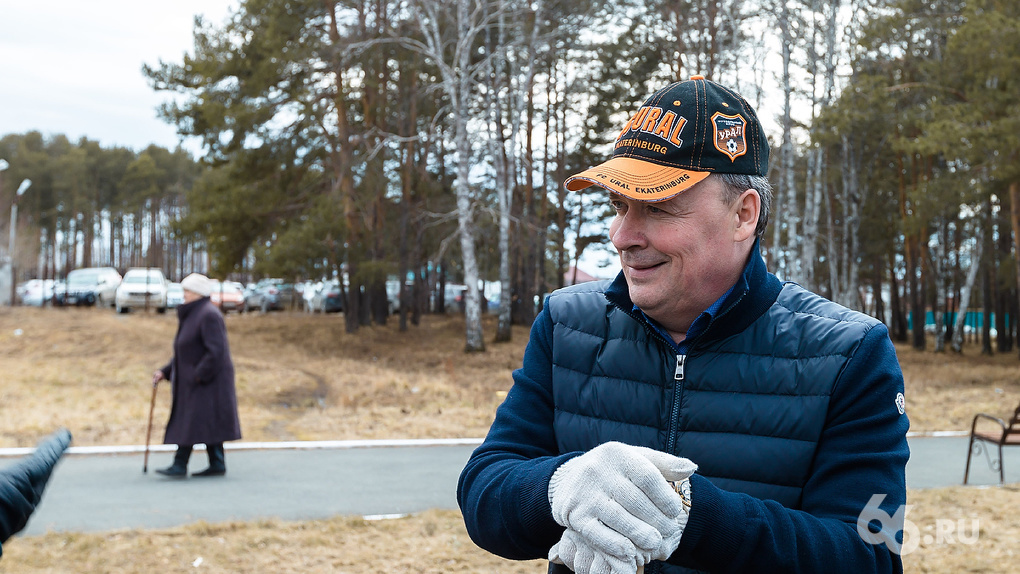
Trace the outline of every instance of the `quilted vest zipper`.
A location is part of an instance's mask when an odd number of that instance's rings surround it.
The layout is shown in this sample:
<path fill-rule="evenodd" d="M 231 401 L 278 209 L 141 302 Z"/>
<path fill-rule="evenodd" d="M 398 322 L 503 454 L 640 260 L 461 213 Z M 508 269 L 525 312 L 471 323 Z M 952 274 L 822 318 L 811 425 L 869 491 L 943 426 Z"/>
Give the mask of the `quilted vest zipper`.
<path fill-rule="evenodd" d="M 667 439 L 666 452 L 676 455 L 676 442 L 679 426 L 679 414 L 683 383 L 685 375 L 685 364 L 687 356 L 685 353 L 676 353 L 676 359 L 677 363 L 675 368 L 671 414 L 667 431 Z"/>
<path fill-rule="evenodd" d="M 678 455 L 676 448 L 677 436 L 679 429 L 679 412 L 683 385 L 686 375 L 685 364 L 690 351 L 694 348 L 692 343 L 703 338 L 717 318 L 723 316 L 736 306 L 744 298 L 745 292 L 734 302 L 712 318 L 705 330 L 692 339 L 683 341 L 682 345 L 671 344 L 670 346 L 676 351 L 676 366 L 674 374 L 675 383 L 673 390 L 673 406 L 669 423 L 667 445 L 667 453 Z"/>

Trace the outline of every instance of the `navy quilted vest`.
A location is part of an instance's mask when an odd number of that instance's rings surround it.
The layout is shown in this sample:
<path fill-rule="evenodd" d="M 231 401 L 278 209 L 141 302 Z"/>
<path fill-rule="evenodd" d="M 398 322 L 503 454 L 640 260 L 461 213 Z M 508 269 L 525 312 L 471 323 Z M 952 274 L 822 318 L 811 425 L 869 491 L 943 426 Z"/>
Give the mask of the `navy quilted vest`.
<path fill-rule="evenodd" d="M 553 354 L 555 415 L 554 428 L 561 452 L 584 451 L 611 440 L 654 448 L 692 459 L 699 465 L 699 473 L 723 489 L 777 501 L 787 507 L 799 508 L 801 495 L 827 415 L 828 402 L 842 369 L 876 320 L 833 303 L 794 284 L 784 284 L 771 305 L 766 302 L 756 319 L 747 304 L 735 306 L 712 323 L 707 331 L 691 342 L 682 380 L 676 378 L 677 358 L 672 348 L 640 317 L 623 310 L 629 306 L 611 303 L 605 294 L 610 282 L 581 284 L 552 294 L 547 301 L 554 324 Z"/>

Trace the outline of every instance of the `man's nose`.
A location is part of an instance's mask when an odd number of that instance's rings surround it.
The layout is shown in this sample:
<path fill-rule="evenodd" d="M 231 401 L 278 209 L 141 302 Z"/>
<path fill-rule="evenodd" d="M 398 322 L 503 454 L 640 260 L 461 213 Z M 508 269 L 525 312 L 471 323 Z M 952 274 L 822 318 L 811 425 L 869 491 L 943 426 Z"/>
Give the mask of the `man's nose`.
<path fill-rule="evenodd" d="M 611 225 L 610 232 L 610 238 L 617 250 L 624 251 L 630 249 L 641 248 L 647 246 L 647 238 L 644 220 L 637 211 L 632 209 L 623 214 L 618 214 Z"/>

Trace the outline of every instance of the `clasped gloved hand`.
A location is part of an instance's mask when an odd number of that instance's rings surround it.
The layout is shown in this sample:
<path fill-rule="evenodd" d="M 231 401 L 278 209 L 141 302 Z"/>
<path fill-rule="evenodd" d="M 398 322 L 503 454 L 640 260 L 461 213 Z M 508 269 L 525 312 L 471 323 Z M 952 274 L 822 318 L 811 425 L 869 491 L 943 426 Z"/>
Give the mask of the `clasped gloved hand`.
<path fill-rule="evenodd" d="M 632 573 L 652 560 L 665 560 L 675 551 L 687 521 L 687 514 L 677 493 L 667 481 L 678 481 L 688 478 L 698 467 L 692 461 L 647 448 L 610 441 L 561 465 L 550 480 L 549 494 L 553 518 L 567 529 L 560 541 L 550 551 L 550 560 L 567 565 L 576 572 L 605 574 L 623 572 Z"/>
<path fill-rule="evenodd" d="M 7 468 L 0 470 L 0 542 L 6 541 L 12 535 L 22 530 L 41 499 L 43 492 L 55 465 L 69 445 L 72 439 L 71 433 L 65 429 L 60 429 L 39 443 L 33 453 Z"/>
<path fill-rule="evenodd" d="M 550 549 L 549 560 L 555 563 L 563 564 L 573 572 L 585 574 L 635 574 L 646 562 L 644 558 L 636 555 L 616 556 L 596 551 L 591 544 L 575 531 L 568 528 L 564 532 L 560 540 Z"/>

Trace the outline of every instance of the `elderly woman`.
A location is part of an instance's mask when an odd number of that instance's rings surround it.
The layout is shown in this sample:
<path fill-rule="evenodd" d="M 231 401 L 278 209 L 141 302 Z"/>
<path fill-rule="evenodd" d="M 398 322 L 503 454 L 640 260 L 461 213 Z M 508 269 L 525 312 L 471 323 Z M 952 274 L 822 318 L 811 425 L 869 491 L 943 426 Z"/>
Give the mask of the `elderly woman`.
<path fill-rule="evenodd" d="M 191 274 L 181 282 L 186 302 L 177 308 L 179 327 L 173 343 L 173 356 L 168 364 L 153 373 L 153 385 L 167 379 L 172 382 L 172 405 L 163 444 L 177 444 L 178 448 L 172 466 L 155 471 L 168 477 L 183 478 L 187 476 L 187 466 L 194 444 L 206 444 L 210 466 L 192 477 L 223 476 L 226 471 L 223 442 L 241 438 L 236 396 L 233 366 L 229 349 L 225 324 L 222 314 L 210 301 L 209 296 L 213 288 L 213 282 L 202 274 Z"/>

